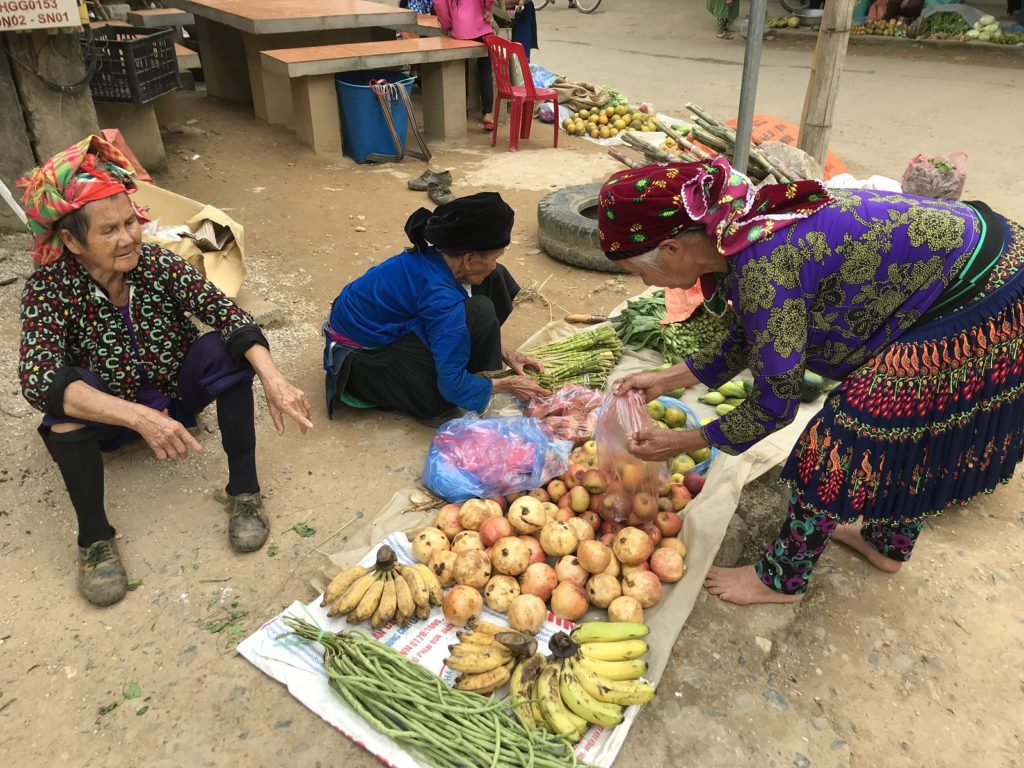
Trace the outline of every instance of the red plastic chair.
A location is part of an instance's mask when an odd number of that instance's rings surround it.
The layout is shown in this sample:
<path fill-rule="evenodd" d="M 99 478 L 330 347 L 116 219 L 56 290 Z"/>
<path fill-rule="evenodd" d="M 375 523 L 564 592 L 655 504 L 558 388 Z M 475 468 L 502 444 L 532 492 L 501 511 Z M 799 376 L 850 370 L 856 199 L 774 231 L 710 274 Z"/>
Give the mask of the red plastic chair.
<path fill-rule="evenodd" d="M 496 146 L 502 100 L 509 99 L 511 103 L 509 150 L 518 151 L 520 138 L 529 139 L 532 126 L 535 102 L 553 102 L 554 112 L 554 148 L 558 146 L 559 123 L 558 114 L 558 93 L 552 89 L 536 87 L 533 82 L 525 52 L 522 44 L 510 42 L 497 35 L 484 36 L 497 85 L 494 109 L 494 127 L 492 131 L 492 146 Z M 517 57 L 524 81 L 524 86 L 513 86 L 510 80 L 510 63 L 512 56 Z"/>

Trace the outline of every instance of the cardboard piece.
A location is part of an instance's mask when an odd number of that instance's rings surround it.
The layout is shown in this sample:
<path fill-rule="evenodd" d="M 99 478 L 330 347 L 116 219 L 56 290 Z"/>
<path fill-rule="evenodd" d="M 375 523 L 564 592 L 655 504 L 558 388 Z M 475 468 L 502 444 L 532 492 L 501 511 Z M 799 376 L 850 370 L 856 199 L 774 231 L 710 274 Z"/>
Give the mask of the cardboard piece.
<path fill-rule="evenodd" d="M 160 233 L 144 233 L 144 240 L 158 244 L 180 256 L 205 275 L 208 280 L 229 297 L 236 297 L 246 275 L 244 263 L 244 228 L 221 210 L 144 182 L 139 182 L 134 198 L 136 204 L 148 208 L 148 217 L 154 222 L 159 221 Z M 168 233 L 167 228 L 185 225 L 191 233 L 178 236 Z"/>

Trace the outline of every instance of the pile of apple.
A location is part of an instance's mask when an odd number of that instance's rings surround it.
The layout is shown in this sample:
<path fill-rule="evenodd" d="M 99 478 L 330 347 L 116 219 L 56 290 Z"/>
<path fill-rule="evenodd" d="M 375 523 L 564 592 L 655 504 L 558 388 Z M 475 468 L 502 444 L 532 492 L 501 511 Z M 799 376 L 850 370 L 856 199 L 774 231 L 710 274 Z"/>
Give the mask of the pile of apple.
<path fill-rule="evenodd" d="M 536 633 L 550 611 L 569 621 L 579 621 L 591 606 L 607 609 L 609 621 L 643 621 L 643 610 L 655 606 L 662 598 L 662 584 L 678 582 L 685 573 L 685 545 L 678 537 L 684 524 L 680 513 L 704 483 L 700 475 L 676 476 L 662 483 L 658 495 L 644 490 L 627 491 L 628 473 L 613 480 L 596 467 L 596 447 L 591 440 L 573 452 L 575 459 L 566 474 L 531 492 L 442 506 L 433 525 L 421 530 L 412 539 L 412 555 L 435 573 L 444 588 L 451 586 L 458 597 L 477 602 L 480 598 L 469 593 L 479 589 L 488 608 L 507 615 L 512 629 Z M 629 499 L 629 509 L 623 508 L 624 499 Z"/>

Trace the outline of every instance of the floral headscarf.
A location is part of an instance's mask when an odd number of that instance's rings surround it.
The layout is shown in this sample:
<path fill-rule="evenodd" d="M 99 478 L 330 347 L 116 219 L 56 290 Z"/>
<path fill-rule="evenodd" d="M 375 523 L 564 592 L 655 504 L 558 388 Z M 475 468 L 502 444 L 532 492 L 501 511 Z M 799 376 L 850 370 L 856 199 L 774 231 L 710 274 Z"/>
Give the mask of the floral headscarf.
<path fill-rule="evenodd" d="M 777 232 L 831 203 L 832 197 L 821 182 L 808 180 L 785 184 L 764 185 L 756 189 L 747 177 L 733 169 L 723 156 L 707 161 L 647 166 L 615 173 L 602 187 L 599 198 L 599 228 L 600 246 L 609 259 L 616 260 L 636 256 L 652 250 L 659 242 L 689 229 L 703 228 L 724 256 L 734 255 L 752 243 L 769 238 Z"/>
<path fill-rule="evenodd" d="M 134 191 L 136 186 L 132 178 L 136 172 L 127 157 L 111 143 L 99 136 L 93 134 L 56 155 L 16 182 L 17 187 L 23 189 L 22 203 L 28 218 L 27 227 L 37 238 L 32 258 L 41 266 L 51 263 L 63 254 L 63 246 L 54 225 L 63 217 L 79 209 L 90 202 Z M 141 210 L 136 207 L 136 211 L 144 222 Z"/>

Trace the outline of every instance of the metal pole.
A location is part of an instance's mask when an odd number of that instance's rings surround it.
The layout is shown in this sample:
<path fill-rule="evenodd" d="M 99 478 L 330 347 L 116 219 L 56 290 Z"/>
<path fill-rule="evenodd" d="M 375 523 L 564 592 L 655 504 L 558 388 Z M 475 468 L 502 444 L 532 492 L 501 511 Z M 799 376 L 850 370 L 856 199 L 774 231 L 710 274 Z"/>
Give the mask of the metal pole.
<path fill-rule="evenodd" d="M 753 118 L 765 23 L 767 0 L 752 0 L 750 9 L 740 95 L 736 132 L 736 140 L 732 163 L 734 168 L 742 173 L 747 173 L 750 149 Z"/>

